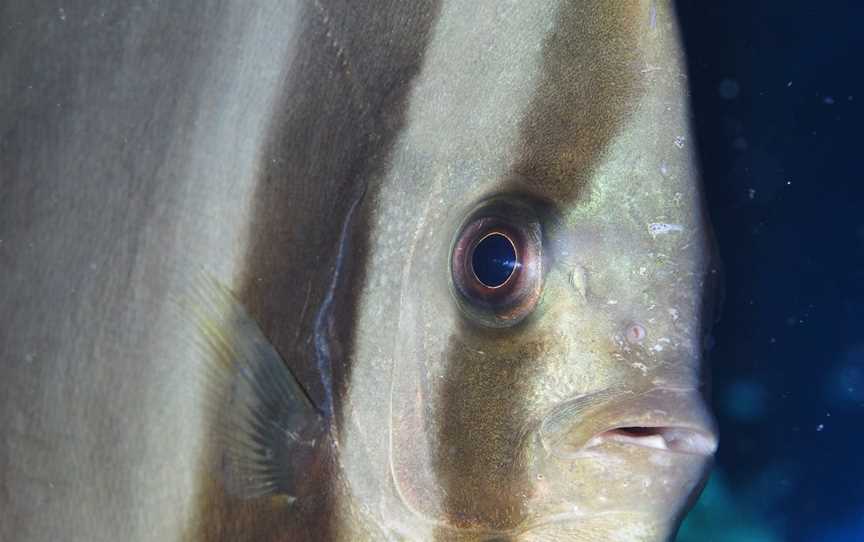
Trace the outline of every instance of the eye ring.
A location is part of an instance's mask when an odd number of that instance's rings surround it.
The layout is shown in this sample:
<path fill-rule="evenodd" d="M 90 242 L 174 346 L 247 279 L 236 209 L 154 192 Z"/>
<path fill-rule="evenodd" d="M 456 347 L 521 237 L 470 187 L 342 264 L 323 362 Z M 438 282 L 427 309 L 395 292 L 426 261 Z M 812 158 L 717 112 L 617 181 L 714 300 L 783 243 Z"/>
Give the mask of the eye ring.
<path fill-rule="evenodd" d="M 532 207 L 519 201 L 501 198 L 492 200 L 480 205 L 466 218 L 455 237 L 450 254 L 450 284 L 458 306 L 470 319 L 489 327 L 508 327 L 520 322 L 532 312 L 539 300 L 542 284 L 542 233 L 539 220 Z M 498 247 L 482 247 L 483 242 L 495 240 Z M 486 269 L 480 270 L 483 264 L 487 264 Z M 481 253 L 478 261 L 478 246 Z"/>

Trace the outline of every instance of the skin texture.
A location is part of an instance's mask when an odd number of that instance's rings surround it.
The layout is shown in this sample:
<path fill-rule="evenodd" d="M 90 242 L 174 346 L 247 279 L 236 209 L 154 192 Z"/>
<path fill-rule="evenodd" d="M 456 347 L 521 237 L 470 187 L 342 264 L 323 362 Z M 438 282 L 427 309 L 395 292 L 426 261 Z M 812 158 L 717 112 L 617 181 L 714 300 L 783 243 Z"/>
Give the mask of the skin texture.
<path fill-rule="evenodd" d="M 686 81 L 673 10 L 666 2 L 444 2 L 363 4 L 322 0 L 292 3 L 152 2 L 135 7 L 91 0 L 56 9 L 11 0 L 0 7 L 6 30 L 0 39 L 0 243 L 0 361 L 0 540 L 67 540 L 666 540 L 703 481 L 717 439 L 704 404 L 701 346 L 712 267 L 687 118 Z M 249 498 L 232 493 L 216 429 L 229 383 L 206 380 L 217 354 L 197 341 L 202 328 L 174 302 L 192 288 L 201 268 L 232 289 L 326 422 L 310 456 L 296 456 L 298 475 L 273 496 Z M 454 236 L 467 214 L 489 197 L 503 195 L 536 208 L 545 254 L 542 295 L 535 311 L 515 327 L 491 330 L 459 311 L 451 293 L 447 263 Z M 684 451 L 659 450 L 607 432 L 617 427 L 674 427 L 699 444 Z M 241 331 L 230 326 L 219 331 L 233 341 Z"/>

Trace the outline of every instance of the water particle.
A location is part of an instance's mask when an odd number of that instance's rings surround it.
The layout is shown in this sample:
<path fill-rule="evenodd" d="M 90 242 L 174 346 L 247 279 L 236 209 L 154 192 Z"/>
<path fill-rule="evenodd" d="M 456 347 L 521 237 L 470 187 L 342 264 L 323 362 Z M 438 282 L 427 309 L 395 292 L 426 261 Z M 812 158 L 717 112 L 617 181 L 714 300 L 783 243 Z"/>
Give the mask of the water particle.
<path fill-rule="evenodd" d="M 766 410 L 767 394 L 763 386 L 756 381 L 742 380 L 731 384 L 723 393 L 721 403 L 726 414 L 742 422 L 754 421 L 762 417 Z"/>
<path fill-rule="evenodd" d="M 824 424 L 819 424 L 816 429 L 817 432 L 821 432 L 824 428 Z"/>
<path fill-rule="evenodd" d="M 826 96 L 823 100 L 823 103 L 827 105 L 833 105 L 835 102 L 834 98 L 830 96 Z"/>
<path fill-rule="evenodd" d="M 674 143 L 677 148 L 682 149 L 683 149 L 685 141 L 685 138 L 682 136 L 678 136 L 674 139 Z"/>
<path fill-rule="evenodd" d="M 722 98 L 726 100 L 730 100 L 734 99 L 738 96 L 740 89 L 738 82 L 733 79 L 725 78 L 720 83 L 718 89 L 719 94 Z"/>
<path fill-rule="evenodd" d="M 749 188 L 748 191 L 748 198 L 751 200 L 755 199 L 756 191 L 754 188 Z"/>

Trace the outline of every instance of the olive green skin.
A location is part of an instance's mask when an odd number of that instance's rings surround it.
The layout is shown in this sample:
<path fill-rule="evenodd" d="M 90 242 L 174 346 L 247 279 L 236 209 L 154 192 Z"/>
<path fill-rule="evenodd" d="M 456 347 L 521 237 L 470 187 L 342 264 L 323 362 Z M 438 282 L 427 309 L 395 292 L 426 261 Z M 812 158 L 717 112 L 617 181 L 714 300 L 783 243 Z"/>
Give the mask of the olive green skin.
<path fill-rule="evenodd" d="M 406 122 L 385 173 L 377 177 L 367 267 L 368 283 L 361 294 L 351 378 L 345 392 L 345 421 L 339 435 L 346 504 L 352 515 L 339 535 L 352 540 L 355 517 L 390 537 L 410 539 L 619 540 L 668 540 L 703 482 L 716 441 L 713 423 L 702 399 L 702 341 L 712 267 L 688 115 L 687 82 L 673 9 L 665 2 L 599 3 L 560 2 L 508 7 L 444 4 L 411 98 Z M 487 198 L 501 196 L 534 203 L 543 231 L 543 284 L 540 302 L 528 318 L 513 326 L 496 330 L 460 307 L 448 282 L 448 256 L 463 218 Z M 614 426 L 686 426 L 705 438 L 705 454 L 673 453 L 613 443 L 581 449 L 593 436 Z M 541 425 L 570 401 L 574 406 L 553 437 L 545 435 Z M 638 324 L 645 335 L 632 342 L 627 335 L 631 325 Z"/>

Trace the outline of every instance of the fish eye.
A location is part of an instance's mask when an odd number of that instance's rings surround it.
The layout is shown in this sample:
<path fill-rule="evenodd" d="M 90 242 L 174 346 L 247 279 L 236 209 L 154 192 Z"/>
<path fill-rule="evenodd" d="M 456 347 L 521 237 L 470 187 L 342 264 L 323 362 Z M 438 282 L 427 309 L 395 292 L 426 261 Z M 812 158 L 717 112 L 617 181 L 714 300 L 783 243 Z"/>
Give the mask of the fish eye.
<path fill-rule="evenodd" d="M 475 279 L 488 288 L 499 288 L 505 285 L 512 277 L 519 264 L 515 245 L 512 240 L 503 233 L 494 231 L 489 233 L 477 243 L 472 252 L 471 261 L 471 266 Z"/>
<path fill-rule="evenodd" d="M 540 223 L 530 205 L 506 198 L 498 198 L 483 203 L 470 213 L 456 234 L 450 257 L 451 286 L 458 306 L 468 318 L 489 327 L 508 327 L 521 321 L 533 311 L 539 299 L 542 285 L 542 235 Z"/>

